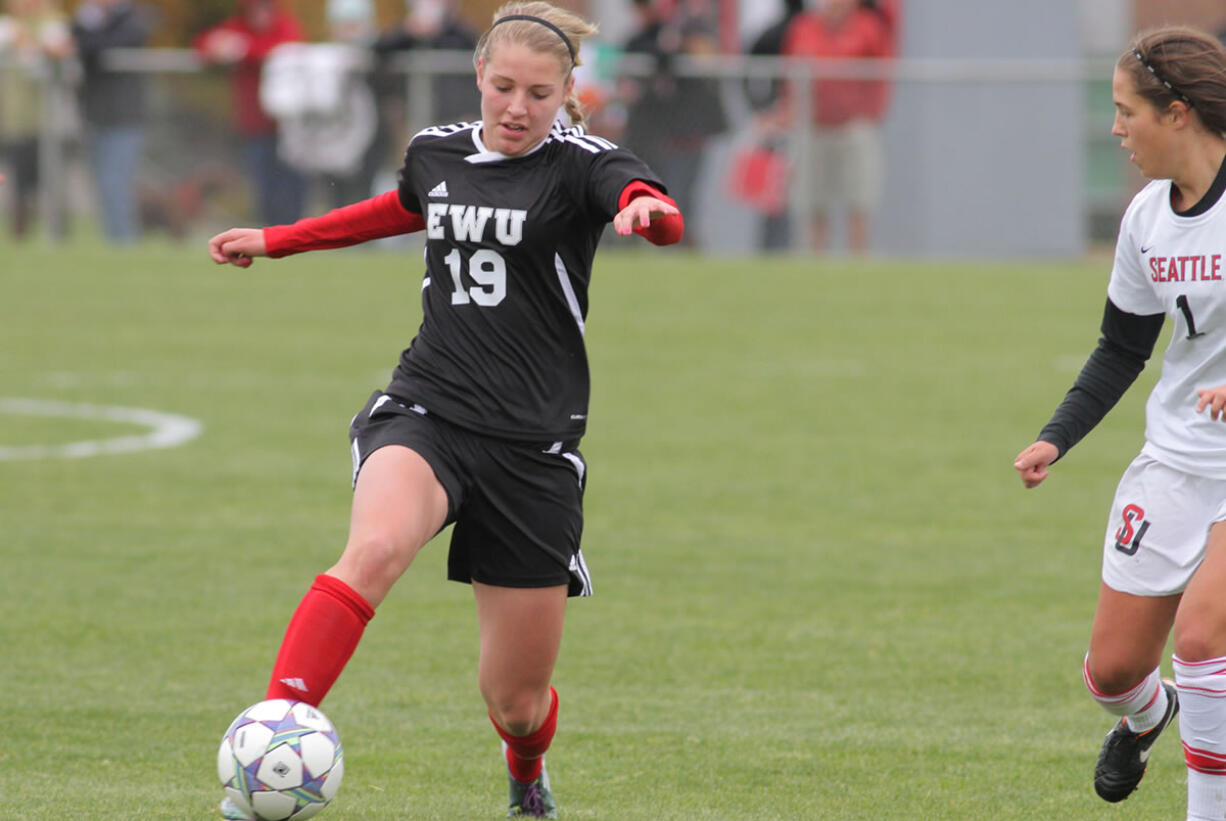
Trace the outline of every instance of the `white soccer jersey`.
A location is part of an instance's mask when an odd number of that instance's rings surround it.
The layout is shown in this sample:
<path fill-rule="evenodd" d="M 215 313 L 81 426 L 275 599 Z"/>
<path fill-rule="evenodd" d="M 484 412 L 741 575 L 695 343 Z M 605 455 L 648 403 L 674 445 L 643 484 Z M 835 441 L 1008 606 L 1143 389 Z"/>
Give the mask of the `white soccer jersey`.
<path fill-rule="evenodd" d="M 1226 478 L 1226 423 L 1212 420 L 1207 413 L 1196 414 L 1197 390 L 1226 384 L 1226 197 L 1220 197 L 1209 209 L 1194 216 L 1179 216 L 1170 205 L 1171 181 L 1153 181 L 1134 197 L 1122 219 L 1108 291 L 1109 299 L 1122 310 L 1137 315 L 1167 314 L 1174 322 L 1171 341 L 1162 359 L 1161 374 L 1146 405 L 1146 444 L 1142 451 L 1177 470 L 1213 478 Z"/>

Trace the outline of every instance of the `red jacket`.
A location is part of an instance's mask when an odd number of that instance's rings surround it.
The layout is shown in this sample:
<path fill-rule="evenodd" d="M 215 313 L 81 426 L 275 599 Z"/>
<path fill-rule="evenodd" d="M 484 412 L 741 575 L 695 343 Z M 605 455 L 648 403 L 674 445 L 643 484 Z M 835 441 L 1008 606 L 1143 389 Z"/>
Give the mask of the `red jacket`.
<path fill-rule="evenodd" d="M 229 39 L 244 44 L 242 56 L 233 67 L 233 88 L 236 126 L 243 136 L 262 136 L 276 133 L 277 123 L 264 112 L 259 99 L 260 74 L 265 58 L 275 46 L 288 42 L 299 42 L 304 40 L 303 28 L 297 19 L 277 5 L 269 26 L 259 30 L 253 28 L 247 14 L 248 8 L 254 5 L 254 0 L 242 0 L 240 13 L 203 32 L 195 40 L 195 49 L 209 61 L 210 50 L 221 40 Z"/>
<path fill-rule="evenodd" d="M 788 56 L 830 58 L 889 58 L 895 55 L 895 33 L 897 25 L 897 8 L 894 2 L 882 2 L 879 12 L 859 7 L 836 25 L 816 12 L 803 12 L 793 19 L 785 36 L 783 54 Z M 887 82 L 878 80 L 845 80 L 823 79 L 813 82 L 813 104 L 814 124 L 821 126 L 836 126 L 858 119 L 880 120 L 884 116 L 890 88 Z"/>

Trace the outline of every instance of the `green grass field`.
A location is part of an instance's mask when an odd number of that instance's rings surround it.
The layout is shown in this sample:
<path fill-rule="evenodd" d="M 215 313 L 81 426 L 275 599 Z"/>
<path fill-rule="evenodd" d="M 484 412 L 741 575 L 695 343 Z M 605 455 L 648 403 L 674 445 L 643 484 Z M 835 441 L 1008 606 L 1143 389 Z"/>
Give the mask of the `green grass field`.
<path fill-rule="evenodd" d="M 1089 784 L 1095 756 L 1111 720 L 1085 693 L 1079 674 L 1098 582 L 1100 538 L 1116 478 L 1141 445 L 1143 400 L 1155 368 L 1038 491 L 1022 491 L 1011 458 L 1036 435 L 1095 343 L 1109 263 L 955 264 L 764 259 L 718 261 L 616 245 L 597 260 L 587 335 L 594 376 L 585 543 L 597 596 L 572 603 L 557 678 L 562 720 L 548 763 L 564 819 L 598 819 L 1154 819 L 1182 818 L 1185 774 L 1175 732 L 1158 744 L 1145 783 L 1123 809 L 1101 803 Z M 4 248 L 0 254 L 0 396 L 144 408 L 200 419 L 205 432 L 182 447 L 85 458 L 0 460 L 0 819 L 211 818 L 216 800 L 215 746 L 234 713 L 260 698 L 287 619 L 313 577 L 332 562 L 344 541 L 350 495 L 347 423 L 374 387 L 380 387 L 419 323 L 420 254 L 344 250 L 258 264 L 248 271 L 212 266 L 201 248 L 149 245 L 123 252 L 81 242 L 58 250 Z M 346 751 L 345 785 L 324 819 L 494 819 L 502 816 L 505 779 L 475 681 L 476 627 L 469 588 L 444 581 L 445 542 L 428 547 L 382 607 L 324 709 L 340 728 Z M 0 449 L 140 433 L 134 425 L 0 413 Z"/>

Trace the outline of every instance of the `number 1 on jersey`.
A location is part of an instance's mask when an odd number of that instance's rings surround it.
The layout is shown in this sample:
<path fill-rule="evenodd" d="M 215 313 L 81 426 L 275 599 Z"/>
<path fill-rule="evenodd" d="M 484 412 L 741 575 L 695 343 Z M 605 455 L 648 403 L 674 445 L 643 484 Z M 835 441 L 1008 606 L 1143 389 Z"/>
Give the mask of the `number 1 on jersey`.
<path fill-rule="evenodd" d="M 1187 327 L 1187 339 L 1192 339 L 1197 337 L 1203 335 L 1203 331 L 1198 333 L 1187 296 L 1182 294 L 1177 297 L 1175 304 L 1183 314 Z"/>
<path fill-rule="evenodd" d="M 462 278 L 464 261 L 459 249 L 454 247 L 444 260 L 449 269 L 454 287 L 451 297 L 452 306 L 465 305 L 474 302 L 481 307 L 491 307 L 499 304 L 506 297 L 506 262 L 498 252 L 488 249 L 479 249 L 469 259 L 468 276 L 478 284 L 470 288 L 465 288 Z"/>

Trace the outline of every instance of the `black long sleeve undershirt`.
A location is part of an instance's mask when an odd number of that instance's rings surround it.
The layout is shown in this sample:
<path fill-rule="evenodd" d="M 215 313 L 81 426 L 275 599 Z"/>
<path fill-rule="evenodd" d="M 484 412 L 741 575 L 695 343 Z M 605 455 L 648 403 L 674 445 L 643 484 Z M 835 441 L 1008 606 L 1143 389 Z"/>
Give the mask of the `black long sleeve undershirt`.
<path fill-rule="evenodd" d="M 1165 314 L 1138 315 L 1125 312 L 1108 299 L 1105 306 L 1101 329 L 1102 335 L 1075 382 L 1037 438 L 1057 446 L 1061 457 L 1096 426 L 1119 400 L 1142 371 L 1157 342 L 1165 318 Z"/>

